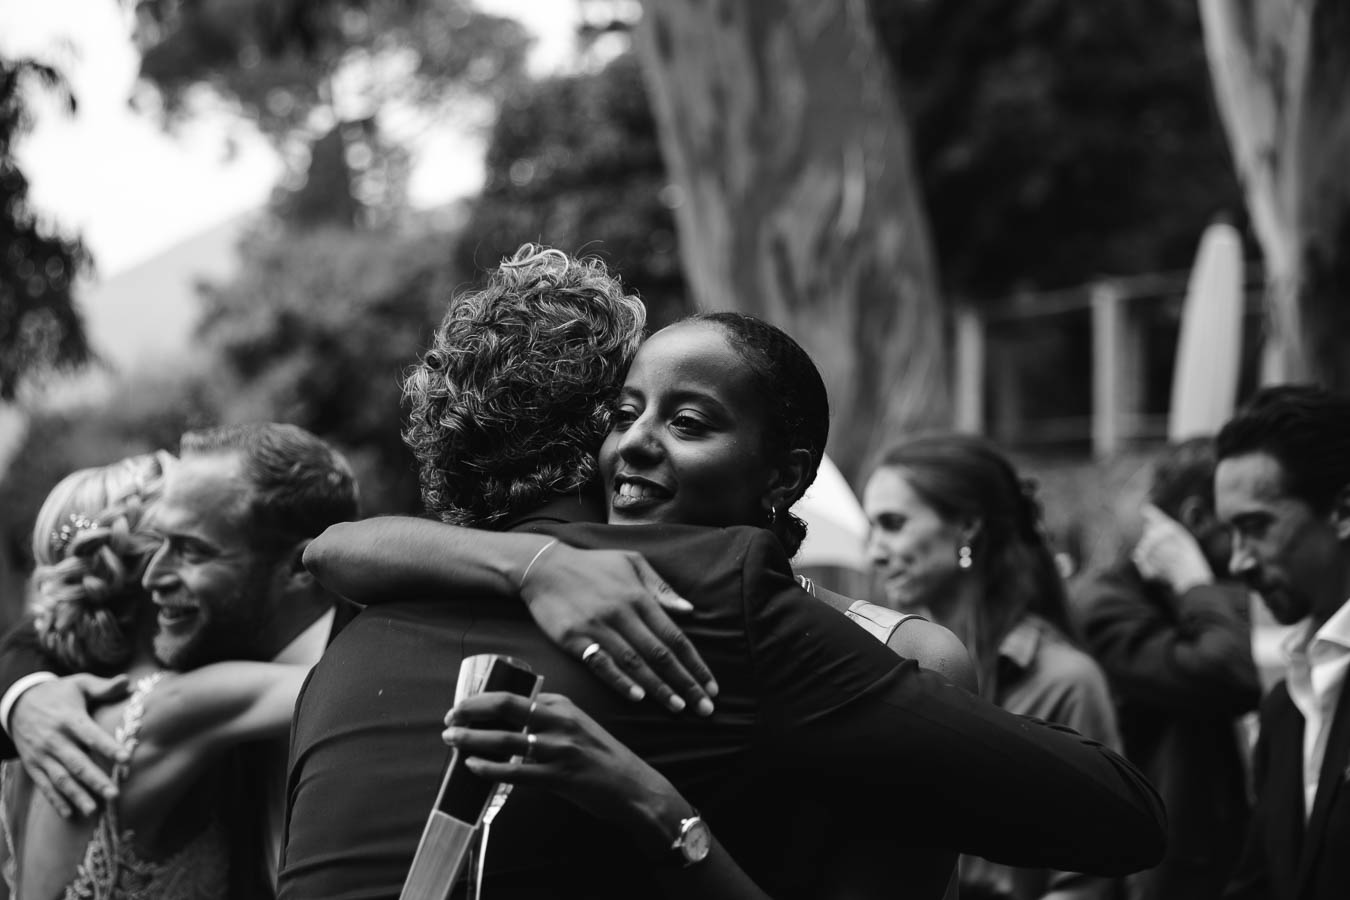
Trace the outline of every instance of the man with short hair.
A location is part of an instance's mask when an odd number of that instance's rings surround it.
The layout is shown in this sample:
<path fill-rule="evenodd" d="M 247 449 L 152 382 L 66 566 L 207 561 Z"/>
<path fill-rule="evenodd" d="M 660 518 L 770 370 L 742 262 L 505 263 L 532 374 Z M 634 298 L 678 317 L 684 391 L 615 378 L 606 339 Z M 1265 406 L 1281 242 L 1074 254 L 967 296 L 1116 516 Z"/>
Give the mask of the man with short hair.
<path fill-rule="evenodd" d="M 156 656 L 167 667 L 184 670 L 223 660 L 245 659 L 314 664 L 335 631 L 351 616 L 348 603 L 338 603 L 304 568 L 301 561 L 307 542 L 328 526 L 358 516 L 357 484 L 347 461 L 325 442 L 293 424 L 262 423 L 220 427 L 184 434 L 180 460 L 167 471 L 162 495 L 148 513 L 147 526 L 164 537 L 142 579 L 158 610 L 158 631 L 154 640 Z M 86 716 L 85 675 L 60 677 L 52 662 L 26 641 L 24 627 L 13 631 L 0 650 L 4 724 L 26 766 L 48 771 L 59 765 L 66 770 L 66 798 L 82 783 L 95 789 L 106 776 L 84 751 L 116 752 L 116 744 Z M 225 817 L 235 840 L 232 896 L 254 898 L 271 894 L 282 826 L 285 741 L 243 747 L 235 759 L 237 789 L 228 793 L 235 806 Z"/>
<path fill-rule="evenodd" d="M 1219 518 L 1232 529 L 1231 571 L 1259 593 L 1278 622 L 1295 626 L 1284 646 L 1289 658 L 1286 680 L 1276 685 L 1262 703 L 1260 735 L 1254 758 L 1257 798 L 1245 851 L 1224 897 L 1248 900 L 1318 900 L 1350 896 L 1350 694 L 1343 688 L 1350 663 L 1350 429 L 1350 400 L 1308 385 L 1265 388 L 1217 436 L 1216 505 Z"/>
<path fill-rule="evenodd" d="M 1245 836 L 1248 808 L 1244 752 L 1236 726 L 1240 716 L 1256 707 L 1261 692 L 1251 653 L 1246 589 L 1228 575 L 1229 538 L 1214 512 L 1214 443 L 1212 438 L 1197 438 L 1168 447 L 1155 462 L 1142 535 L 1127 558 L 1086 578 L 1075 591 L 1075 612 L 1087 647 L 1104 669 L 1117 703 L 1126 757 L 1141 767 L 1162 796 L 1168 812 L 1168 850 L 1161 865 L 1130 878 L 1130 895 L 1138 900 L 1185 900 L 1215 896 L 1226 883 Z"/>
<path fill-rule="evenodd" d="M 447 758 L 439 736 L 461 659 L 481 652 L 505 653 L 530 663 L 550 691 L 564 694 L 670 779 L 693 807 L 629 834 L 527 784 L 518 784 L 491 829 L 483 893 L 493 897 L 654 897 L 658 872 L 673 873 L 697 896 L 706 867 L 679 868 L 681 825 L 698 816 L 772 897 L 813 896 L 853 874 L 829 868 L 851 834 L 893 839 L 895 847 L 967 849 L 1005 862 L 1116 874 L 1150 864 L 1161 855 L 1161 827 L 1153 791 L 1122 758 L 1072 733 L 1010 715 L 914 665 L 797 586 L 777 538 L 765 529 L 607 525 L 590 473 L 608 422 L 604 412 L 641 334 L 640 310 L 598 263 L 527 245 L 490 275 L 484 289 L 455 299 L 404 390 L 413 405 L 407 438 L 421 464 L 427 503 L 449 521 L 493 525 L 530 544 L 530 551 L 454 599 L 401 596 L 363 610 L 319 662 L 297 704 L 288 781 L 289 821 L 279 887 L 284 899 L 398 897 Z M 583 663 L 579 645 L 547 641 L 521 604 L 501 600 L 520 591 L 527 567 L 556 537 L 577 548 L 618 548 L 641 553 L 693 607 L 686 631 L 718 678 L 718 710 L 710 716 L 672 715 L 652 703 L 633 705 L 604 690 Z M 903 866 L 893 877 L 916 895 L 941 895 L 947 870 L 924 892 L 919 871 Z M 565 550 L 549 549 L 545 567 Z"/>

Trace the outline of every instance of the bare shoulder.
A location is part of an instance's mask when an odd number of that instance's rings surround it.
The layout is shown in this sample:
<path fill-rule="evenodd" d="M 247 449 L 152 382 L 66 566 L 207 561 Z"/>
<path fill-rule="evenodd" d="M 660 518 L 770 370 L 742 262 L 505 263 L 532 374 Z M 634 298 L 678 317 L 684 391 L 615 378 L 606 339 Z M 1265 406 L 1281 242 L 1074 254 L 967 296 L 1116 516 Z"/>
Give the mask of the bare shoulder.
<path fill-rule="evenodd" d="M 978 692 L 977 670 L 966 647 L 953 632 L 942 626 L 918 617 L 906 619 L 896 628 L 887 644 L 898 655 L 916 660 L 922 667 L 936 672 L 961 687 L 972 692 Z"/>

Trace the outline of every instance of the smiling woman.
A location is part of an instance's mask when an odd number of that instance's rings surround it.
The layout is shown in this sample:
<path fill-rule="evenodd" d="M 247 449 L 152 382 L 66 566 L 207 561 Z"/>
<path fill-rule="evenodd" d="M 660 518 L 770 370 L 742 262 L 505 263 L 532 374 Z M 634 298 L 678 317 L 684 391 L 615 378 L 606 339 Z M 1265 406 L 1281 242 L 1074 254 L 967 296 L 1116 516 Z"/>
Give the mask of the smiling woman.
<path fill-rule="evenodd" d="M 616 398 L 603 406 L 612 427 L 600 448 L 599 466 L 612 525 L 660 524 L 771 530 L 790 554 L 799 546 L 805 527 L 789 513 L 817 473 L 828 433 L 828 401 L 821 377 L 806 352 L 784 332 L 756 318 L 718 312 L 684 321 L 658 332 L 638 349 Z M 480 534 L 425 521 L 385 518 L 331 528 L 308 546 L 305 562 L 331 588 L 359 602 L 375 604 L 405 596 L 447 597 L 472 604 L 475 595 L 521 597 L 538 624 L 564 649 L 604 678 L 604 663 L 636 673 L 643 658 L 672 660 L 681 651 L 659 647 L 620 628 L 626 615 L 648 623 L 665 640 L 671 639 L 656 615 L 637 604 L 616 612 L 609 585 L 597 580 L 603 561 L 543 535 Z M 517 766 L 493 774 L 557 792 L 585 808 L 605 809 L 628 834 L 642 833 L 652 796 L 682 811 L 690 806 L 665 778 L 622 748 L 596 723 L 574 714 L 565 722 L 542 716 L 530 722 L 540 747 L 569 753 L 567 767 Z M 449 409 L 460 409 L 486 376 L 508 385 L 532 367 L 553 373 L 558 363 L 548 355 L 577 352 L 554 343 L 532 340 L 515 343 L 513 353 L 528 355 L 530 366 L 501 355 L 494 321 L 474 329 L 441 328 L 432 367 L 422 366 L 414 399 L 419 405 L 429 386 Z M 886 896 L 894 891 L 895 866 L 905 848 L 870 844 L 870 835 L 848 834 L 850 821 L 831 822 L 819 848 L 830 856 L 830 887 L 842 896 Z M 547 460 L 545 441 L 558 437 L 551 416 L 567 415 L 579 399 L 564 394 L 555 409 L 510 418 L 511 428 L 473 446 L 499 453 L 484 459 L 483 471 L 530 472 L 517 461 L 533 447 L 536 465 Z M 964 661 L 965 652 L 948 632 L 932 624 L 874 608 L 880 627 L 865 629 L 903 656 L 943 670 Z M 924 849 L 902 863 L 912 896 L 941 897 L 951 873 L 954 854 Z M 463 455 L 445 455 L 475 433 L 467 428 L 438 438 L 421 429 L 412 436 L 432 466 L 434 499 L 443 502 L 441 459 L 463 467 Z M 708 697 L 691 696 L 688 706 L 667 688 L 661 697 L 672 710 L 716 714 Z M 476 469 L 455 482 L 460 494 L 479 503 L 485 476 Z M 482 295 L 472 299 L 484 315 L 514 308 L 518 298 Z M 790 589 L 790 605 L 817 613 L 825 594 Z M 535 303 L 532 319 L 547 318 L 560 299 L 557 285 L 547 285 L 548 305 Z M 605 371 L 595 368 L 587 398 L 613 394 L 611 384 L 594 380 Z M 489 734 L 472 738 L 459 726 L 451 734 L 453 744 L 497 739 Z M 645 561 L 634 553 L 624 563 L 630 577 Z M 462 299 L 447 312 L 447 321 L 468 313 Z M 348 728 L 352 718 L 336 708 L 329 714 Z M 534 516 L 558 516 L 557 505 L 532 512 Z M 686 896 L 711 896 L 693 885 Z M 470 427 L 481 430 L 486 420 L 475 416 Z M 587 432 L 573 430 L 572 441 L 583 441 Z M 432 426 L 449 418 L 439 409 Z M 592 342 L 586 352 L 596 355 L 602 346 Z M 459 367 L 475 376 L 467 386 Z M 700 610 L 679 600 L 696 619 Z M 526 541 L 513 558 L 511 544 Z M 554 378 L 543 389 L 558 391 Z"/>
<path fill-rule="evenodd" d="M 886 451 L 864 490 L 864 507 L 870 520 L 869 553 L 890 601 L 902 609 L 923 609 L 961 638 L 975 654 L 982 695 L 1010 712 L 1058 722 L 1112 748 L 1121 745 L 1105 677 L 1091 658 L 1074 646 L 1064 587 L 1045 539 L 1032 486 L 1022 480 L 1010 461 L 990 441 L 970 435 L 934 434 L 905 441 Z M 1008 868 L 970 857 L 961 863 L 961 894 L 1029 899 L 1062 890 L 1084 900 L 1114 896 L 1114 883 L 1072 874 Z"/>
<path fill-rule="evenodd" d="M 611 524 L 662 522 L 708 525 L 768 522 L 770 501 L 763 497 L 772 477 L 766 466 L 766 449 L 760 442 L 765 416 L 751 381 L 752 377 L 718 326 L 694 321 L 666 329 L 647 342 L 629 372 L 613 416 L 612 429 L 601 448 L 601 464 L 609 495 Z"/>
<path fill-rule="evenodd" d="M 805 525 L 789 511 L 813 481 L 821 463 L 829 426 L 829 404 L 823 381 L 806 352 L 784 332 L 756 318 L 730 313 L 699 315 L 667 327 L 643 344 L 628 372 L 599 460 L 613 524 L 673 523 L 718 526 L 757 525 L 774 531 L 792 556 L 805 536 Z"/>

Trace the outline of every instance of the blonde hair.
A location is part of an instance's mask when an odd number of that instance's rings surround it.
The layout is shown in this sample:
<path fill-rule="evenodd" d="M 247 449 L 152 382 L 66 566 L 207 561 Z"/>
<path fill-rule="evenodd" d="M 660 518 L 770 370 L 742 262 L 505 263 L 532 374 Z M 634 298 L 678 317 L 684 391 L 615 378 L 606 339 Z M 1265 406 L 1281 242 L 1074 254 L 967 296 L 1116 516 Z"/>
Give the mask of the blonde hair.
<path fill-rule="evenodd" d="M 127 661 L 133 651 L 131 628 L 144 600 L 139 577 L 156 541 L 138 530 L 145 504 L 158 493 L 164 470 L 173 458 L 165 452 L 131 457 L 106 466 L 80 470 L 68 475 L 50 492 L 37 517 L 33 537 L 33 553 L 37 565 L 33 574 L 34 597 L 32 606 L 35 628 L 41 646 L 64 666 L 77 670 L 112 668 Z"/>

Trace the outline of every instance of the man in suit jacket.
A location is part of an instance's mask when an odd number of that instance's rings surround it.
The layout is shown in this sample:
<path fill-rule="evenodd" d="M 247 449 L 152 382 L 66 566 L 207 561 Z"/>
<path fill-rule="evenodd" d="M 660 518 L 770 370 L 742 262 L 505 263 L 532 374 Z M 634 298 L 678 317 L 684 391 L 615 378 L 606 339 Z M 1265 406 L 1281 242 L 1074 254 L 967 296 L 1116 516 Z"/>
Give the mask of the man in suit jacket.
<path fill-rule="evenodd" d="M 273 660 L 290 663 L 315 663 L 336 629 L 353 614 L 304 570 L 301 560 L 307 542 L 330 524 L 353 519 L 358 511 L 356 482 L 345 459 L 327 444 L 297 426 L 264 423 L 190 432 L 182 437 L 180 461 L 167 471 L 162 493 L 148 513 L 148 525 L 162 536 L 162 545 L 148 562 L 143 581 L 160 613 L 155 654 L 167 667 L 183 670 L 226 659 Z M 79 790 L 80 778 L 105 778 L 74 738 L 84 733 L 106 745 L 106 734 L 88 719 L 80 675 L 63 678 L 31 640 L 31 627 L 22 626 L 6 640 L 3 652 L 4 723 L 30 773 L 53 773 L 34 779 L 47 788 L 64 779 L 66 789 L 46 792 L 59 798 Z M 252 898 L 270 894 L 282 827 L 285 741 L 242 748 L 237 756 L 238 789 L 230 793 L 239 806 L 229 813 L 231 836 L 242 840 L 233 874 L 244 879 L 233 895 Z"/>
<path fill-rule="evenodd" d="M 1213 438 L 1196 438 L 1168 448 L 1155 462 L 1144 531 L 1129 557 L 1087 578 L 1075 592 L 1075 610 L 1086 645 L 1105 670 L 1117 702 L 1125 755 L 1141 768 L 1161 794 L 1168 813 L 1168 852 L 1161 866 L 1131 878 L 1131 896 L 1143 900 L 1186 900 L 1215 896 L 1227 882 L 1246 833 L 1248 808 L 1245 748 L 1239 742 L 1238 717 L 1257 707 L 1261 690 L 1252 657 L 1247 588 L 1228 577 L 1229 536 L 1214 515 L 1213 482 L 1215 463 Z"/>
<path fill-rule="evenodd" d="M 1317 900 L 1350 896 L 1350 697 L 1344 682 L 1350 663 L 1350 429 L 1350 401 L 1313 387 L 1286 386 L 1263 389 L 1217 436 L 1216 504 L 1219 517 L 1233 528 L 1231 570 L 1261 594 L 1277 621 L 1296 626 L 1285 645 L 1289 658 L 1286 680 L 1276 686 L 1262 703 L 1260 735 L 1254 761 L 1257 798 L 1246 848 L 1225 896 L 1249 900 Z"/>
<path fill-rule="evenodd" d="M 413 401 L 409 439 L 420 460 L 427 502 L 449 521 L 542 532 L 577 547 L 638 551 L 694 608 L 682 624 L 719 679 L 718 710 L 710 717 L 672 715 L 653 703 L 634 705 L 605 690 L 576 656 L 545 639 L 521 607 L 481 590 L 446 602 L 411 596 L 369 607 L 339 636 L 312 674 L 298 702 L 287 785 L 289 818 L 279 886 L 281 898 L 392 898 L 399 894 L 447 757 L 438 735 L 463 657 L 488 651 L 518 656 L 667 777 L 708 821 L 726 849 L 774 896 L 816 896 L 829 881 L 828 858 L 842 830 L 891 836 L 900 844 L 968 850 L 1009 863 L 1119 874 L 1151 864 L 1161 855 L 1161 812 L 1151 788 L 1123 758 L 1071 732 L 1012 716 L 895 654 L 796 584 L 777 538 L 764 529 L 600 525 L 603 508 L 591 486 L 594 456 L 608 421 L 594 412 L 622 375 L 641 331 L 641 314 L 601 267 L 528 246 L 494 273 L 484 290 L 456 299 L 405 388 Z M 654 895 L 653 864 L 638 847 L 670 847 L 681 823 L 671 820 L 659 837 L 622 834 L 552 796 L 521 785 L 493 824 L 486 856 L 487 897 L 634 897 Z"/>

